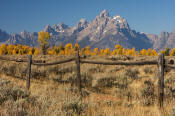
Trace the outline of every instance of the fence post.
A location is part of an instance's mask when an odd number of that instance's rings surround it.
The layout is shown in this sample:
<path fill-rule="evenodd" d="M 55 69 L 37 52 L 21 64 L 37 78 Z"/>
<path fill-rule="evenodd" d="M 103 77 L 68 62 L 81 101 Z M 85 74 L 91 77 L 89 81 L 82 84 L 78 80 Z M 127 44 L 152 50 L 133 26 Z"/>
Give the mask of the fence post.
<path fill-rule="evenodd" d="M 28 61 L 27 74 L 27 79 L 26 86 L 29 91 L 30 86 L 30 82 L 31 70 L 32 59 L 32 55 L 29 55 L 28 57 Z"/>
<path fill-rule="evenodd" d="M 158 99 L 160 108 L 163 107 L 163 103 L 164 93 L 164 71 L 165 63 L 164 54 L 159 54 L 158 59 Z"/>
<path fill-rule="evenodd" d="M 80 60 L 79 51 L 76 51 L 76 57 L 77 71 L 77 85 L 80 93 L 81 95 L 81 81 L 80 68 Z"/>

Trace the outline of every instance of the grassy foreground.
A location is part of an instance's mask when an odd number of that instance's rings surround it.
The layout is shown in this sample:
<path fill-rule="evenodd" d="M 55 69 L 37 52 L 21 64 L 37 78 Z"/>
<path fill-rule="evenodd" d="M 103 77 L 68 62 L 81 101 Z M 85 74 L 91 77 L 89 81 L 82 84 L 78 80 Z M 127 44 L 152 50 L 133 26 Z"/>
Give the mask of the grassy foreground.
<path fill-rule="evenodd" d="M 164 108 L 160 110 L 157 104 L 157 66 L 106 66 L 102 65 L 82 64 L 81 67 L 81 72 L 83 91 L 83 97 L 79 96 L 78 90 L 75 85 L 76 77 L 76 66 L 74 62 L 58 65 L 43 67 L 32 66 L 32 72 L 31 87 L 29 93 L 25 88 L 25 83 L 27 63 L 4 62 L 0 61 L 0 116 L 15 116 L 23 116 L 27 115 L 32 116 L 79 116 L 77 115 L 84 116 L 175 116 L 175 71 L 171 70 L 166 70 L 165 77 L 165 95 Z M 110 57 L 102 57 L 94 56 L 86 58 L 88 59 L 102 61 L 109 61 L 113 60 L 118 61 L 130 61 L 156 59 L 156 57 L 131 57 L 128 59 L 124 57 L 120 56 Z M 66 58 L 63 56 L 34 56 L 34 59 L 45 59 L 51 62 L 53 61 L 60 60 Z M 13 57 L 22 57 L 20 56 L 10 56 Z"/>

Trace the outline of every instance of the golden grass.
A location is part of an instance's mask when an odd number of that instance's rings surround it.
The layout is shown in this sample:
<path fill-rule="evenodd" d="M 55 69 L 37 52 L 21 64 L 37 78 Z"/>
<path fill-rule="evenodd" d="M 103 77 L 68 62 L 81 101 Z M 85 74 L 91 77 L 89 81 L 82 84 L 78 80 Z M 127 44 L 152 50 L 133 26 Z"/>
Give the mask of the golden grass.
<path fill-rule="evenodd" d="M 79 97 L 78 90 L 75 85 L 70 84 L 73 82 L 68 79 L 76 79 L 75 65 L 73 61 L 72 63 L 67 63 L 56 66 L 40 67 L 32 66 L 32 71 L 39 72 L 46 72 L 45 77 L 38 77 L 40 78 L 32 77 L 31 79 L 30 96 L 36 98 L 38 104 L 32 105 L 31 103 L 28 108 L 29 111 L 33 111 L 33 114 L 29 112 L 25 115 L 42 115 L 46 116 L 50 115 L 55 116 L 59 116 L 71 115 L 75 116 L 79 115 L 86 116 L 173 116 L 173 110 L 175 103 L 174 97 L 169 97 L 167 94 L 166 96 L 163 109 L 159 109 L 157 102 L 157 66 L 131 66 L 127 67 L 123 66 L 105 66 L 101 65 L 81 64 L 81 70 L 82 78 L 84 78 L 91 83 L 91 86 L 85 87 L 83 88 L 83 92 L 87 92 L 88 94 L 80 99 Z M 13 74 L 8 76 L 3 72 L 0 77 L 0 79 L 5 79 L 9 80 L 14 83 L 14 86 L 20 86 L 24 88 L 26 87 L 25 75 L 20 78 L 16 78 Z M 154 86 L 154 93 L 153 98 L 144 98 L 142 90 L 146 88 L 145 81 L 150 81 Z M 2 63 L 0 61 L 1 67 L 9 67 L 13 64 L 18 71 L 14 73 L 20 73 L 19 67 L 26 68 L 26 64 L 10 63 L 6 62 Z M 41 58 L 53 61 L 64 59 L 62 56 L 53 58 L 53 56 L 34 56 L 34 58 L 39 59 Z M 132 68 L 138 70 L 139 74 L 135 74 L 136 78 L 129 77 L 125 70 Z M 11 115 L 7 112 L 9 107 L 8 108 L 5 103 L 0 105 L 2 115 Z M 175 73 L 173 70 L 165 74 L 165 80 L 170 77 L 175 79 L 174 75 Z M 102 86 L 101 84 L 106 81 L 110 81 L 110 79 L 114 79 L 114 82 L 111 82 L 111 86 Z M 156 99 L 151 105 L 144 104 L 143 99 L 148 100 Z M 150 68 L 153 73 L 145 73 L 144 70 L 146 68 Z M 98 56 L 98 60 L 109 60 L 108 57 L 102 58 Z M 144 57 L 140 57 L 139 58 L 135 58 L 132 60 L 144 60 Z M 94 60 L 96 60 L 95 56 L 88 58 Z M 175 85 L 167 83 L 168 86 L 172 87 Z M 65 80 L 61 83 L 60 80 Z M 19 115 L 19 114 L 16 110 L 16 114 Z M 54 79 L 61 79 L 58 81 Z M 150 59 L 156 59 L 151 57 Z M 88 79 L 84 77 L 86 75 Z M 12 101 L 15 103 L 18 101 Z M 89 79 L 92 78 L 92 80 Z"/>

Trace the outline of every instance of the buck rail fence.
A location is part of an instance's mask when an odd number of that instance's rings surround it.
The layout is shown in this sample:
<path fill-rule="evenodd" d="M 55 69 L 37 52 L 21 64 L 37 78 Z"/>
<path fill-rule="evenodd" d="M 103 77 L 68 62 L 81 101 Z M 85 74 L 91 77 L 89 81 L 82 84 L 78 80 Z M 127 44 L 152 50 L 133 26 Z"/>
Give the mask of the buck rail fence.
<path fill-rule="evenodd" d="M 7 58 L 3 56 L 0 56 L 0 60 L 12 61 L 19 62 L 26 62 L 28 63 L 27 72 L 26 87 L 28 91 L 30 88 L 30 83 L 31 71 L 32 65 L 40 66 L 44 66 L 55 65 L 70 62 L 75 61 L 76 65 L 77 76 L 77 80 L 76 84 L 79 90 L 81 96 L 81 90 L 82 88 L 81 83 L 81 79 L 80 64 L 82 63 L 93 64 L 110 65 L 123 65 L 127 66 L 138 65 L 157 65 L 158 69 L 158 103 L 160 108 L 164 107 L 163 106 L 164 94 L 164 76 L 165 68 L 171 69 L 175 69 L 175 64 L 174 66 L 170 64 L 174 64 L 174 61 L 170 61 L 170 63 L 168 64 L 166 63 L 165 65 L 165 61 L 164 54 L 159 54 L 157 60 L 147 61 L 138 61 L 132 62 L 134 61 L 126 62 L 120 62 L 112 61 L 108 62 L 102 61 L 104 62 L 98 61 L 92 61 L 81 59 L 78 51 L 77 51 L 74 58 L 71 58 L 54 62 L 50 63 L 46 63 L 45 61 L 41 60 L 33 60 L 31 55 L 28 56 L 28 59 L 15 59 Z"/>

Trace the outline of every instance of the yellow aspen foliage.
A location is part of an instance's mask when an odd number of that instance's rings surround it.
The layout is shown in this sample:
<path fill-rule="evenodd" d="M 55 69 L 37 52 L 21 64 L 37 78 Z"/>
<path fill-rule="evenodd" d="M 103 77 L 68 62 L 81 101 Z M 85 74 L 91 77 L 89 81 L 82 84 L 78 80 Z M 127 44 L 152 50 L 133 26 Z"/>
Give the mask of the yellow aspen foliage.
<path fill-rule="evenodd" d="M 118 50 L 118 54 L 120 55 L 124 55 L 125 53 L 125 48 L 121 48 L 119 49 Z"/>
<path fill-rule="evenodd" d="M 51 55 L 58 55 L 60 51 L 59 47 L 54 46 L 53 48 L 52 46 L 52 48 L 48 50 L 48 54 Z"/>
<path fill-rule="evenodd" d="M 173 48 L 170 53 L 170 56 L 175 56 L 175 48 Z"/>
<path fill-rule="evenodd" d="M 38 55 L 39 53 L 39 49 L 35 49 L 34 54 L 34 55 Z"/>
<path fill-rule="evenodd" d="M 8 45 L 7 48 L 8 55 L 12 55 L 13 53 L 12 54 L 14 47 L 14 45 Z"/>
<path fill-rule="evenodd" d="M 122 55 L 125 55 L 125 51 L 126 52 L 124 47 L 122 50 Z"/>
<path fill-rule="evenodd" d="M 77 51 L 81 48 L 80 47 L 78 43 L 77 42 L 74 46 L 74 50 Z"/>
<path fill-rule="evenodd" d="M 27 48 L 29 49 L 27 54 L 32 55 L 34 54 L 35 50 L 34 48 Z"/>
<path fill-rule="evenodd" d="M 47 32 L 42 31 L 38 33 L 38 42 L 40 43 L 42 50 L 43 55 L 45 55 L 47 51 L 47 46 L 48 48 L 47 43 L 48 45 L 48 39 L 51 37 L 49 33 Z"/>
<path fill-rule="evenodd" d="M 99 49 L 98 48 L 94 48 L 93 53 L 94 51 L 94 55 L 99 55 Z"/>
<path fill-rule="evenodd" d="M 104 55 L 104 49 L 100 49 L 100 55 Z"/>
<path fill-rule="evenodd" d="M 124 55 L 125 53 L 125 49 L 123 48 L 119 48 L 121 49 L 114 49 L 112 53 L 112 55 Z"/>
<path fill-rule="evenodd" d="M 128 48 L 127 49 L 125 54 L 129 56 L 133 55 L 132 54 L 132 50 Z"/>
<path fill-rule="evenodd" d="M 72 45 L 73 44 L 69 43 L 65 45 L 65 52 L 64 50 L 65 55 L 73 55 L 74 54 L 74 50 Z"/>
<path fill-rule="evenodd" d="M 47 44 L 47 40 L 50 38 L 50 34 L 47 32 L 42 31 L 38 33 L 38 40 L 41 44 L 43 46 Z"/>
<path fill-rule="evenodd" d="M 73 47 L 71 43 L 69 43 L 64 46 L 62 44 L 59 46 L 54 46 L 49 48 L 47 54 L 52 55 L 74 55 L 75 53 L 75 51 L 80 50 L 80 54 L 83 55 L 121 55 L 138 56 L 140 55 L 145 56 L 157 56 L 158 54 L 156 50 L 149 48 L 148 50 L 144 49 L 143 49 L 140 51 L 136 51 L 135 48 L 129 49 L 128 47 L 125 51 L 125 48 L 118 44 L 119 45 L 116 45 L 114 50 L 112 51 L 108 48 L 104 49 L 94 48 L 92 51 L 89 45 L 84 48 L 80 49 L 79 45 L 77 42 Z M 18 44 L 20 45 L 7 45 L 4 44 L 0 45 L 0 55 L 7 55 L 5 54 L 14 55 L 20 55 L 27 54 L 34 55 L 38 55 L 42 49 L 30 47 L 29 46 Z M 168 55 L 175 56 L 175 48 L 174 48 L 170 51 L 169 47 L 164 50 L 160 51 L 162 53 Z"/>
<path fill-rule="evenodd" d="M 91 55 L 90 46 L 86 46 L 85 48 L 84 55 Z"/>
<path fill-rule="evenodd" d="M 132 48 L 131 51 L 131 55 L 133 56 L 137 55 L 136 54 L 135 48 Z"/>
<path fill-rule="evenodd" d="M 146 56 L 147 50 L 146 49 L 142 49 L 140 52 L 140 53 L 142 56 Z"/>
<path fill-rule="evenodd" d="M 165 54 L 165 51 L 163 50 L 161 50 L 160 53 Z"/>
<path fill-rule="evenodd" d="M 8 53 L 7 49 L 7 45 L 3 44 L 0 46 L 0 55 L 6 55 Z"/>
<path fill-rule="evenodd" d="M 85 48 L 82 48 L 80 51 L 80 55 L 85 55 Z"/>
<path fill-rule="evenodd" d="M 151 56 L 152 50 L 149 48 L 146 53 L 146 56 Z"/>
<path fill-rule="evenodd" d="M 33 55 L 32 51 L 29 51 L 28 55 L 29 53 L 29 55 Z"/>
<path fill-rule="evenodd" d="M 59 55 L 65 55 L 65 51 L 63 50 L 62 49 L 59 53 Z"/>
<path fill-rule="evenodd" d="M 139 51 L 136 51 L 135 54 L 135 56 L 139 56 L 140 55 Z"/>
<path fill-rule="evenodd" d="M 13 49 L 12 54 L 14 55 L 18 54 L 17 53 L 15 49 Z"/>
<path fill-rule="evenodd" d="M 55 55 L 54 51 L 50 50 L 48 51 L 48 55 Z"/>
<path fill-rule="evenodd" d="M 116 46 L 115 44 L 115 49 L 122 49 L 123 47 L 121 45 L 117 44 Z"/>
<path fill-rule="evenodd" d="M 169 56 L 170 54 L 170 48 L 165 48 L 165 56 Z"/>
<path fill-rule="evenodd" d="M 118 43 L 116 46 L 115 44 L 115 48 L 112 52 L 112 55 L 124 55 L 125 53 L 125 48 L 122 47 L 124 46 L 119 45 Z"/>
<path fill-rule="evenodd" d="M 71 43 L 69 43 L 65 45 L 65 49 L 72 49 L 73 48 Z"/>
<path fill-rule="evenodd" d="M 158 55 L 157 51 L 153 49 L 151 55 L 152 56 L 158 56 Z"/>
<path fill-rule="evenodd" d="M 110 49 L 108 48 L 107 47 L 104 51 L 104 55 L 110 55 Z"/>
<path fill-rule="evenodd" d="M 118 50 L 114 49 L 111 54 L 112 55 L 117 55 L 118 54 Z"/>

